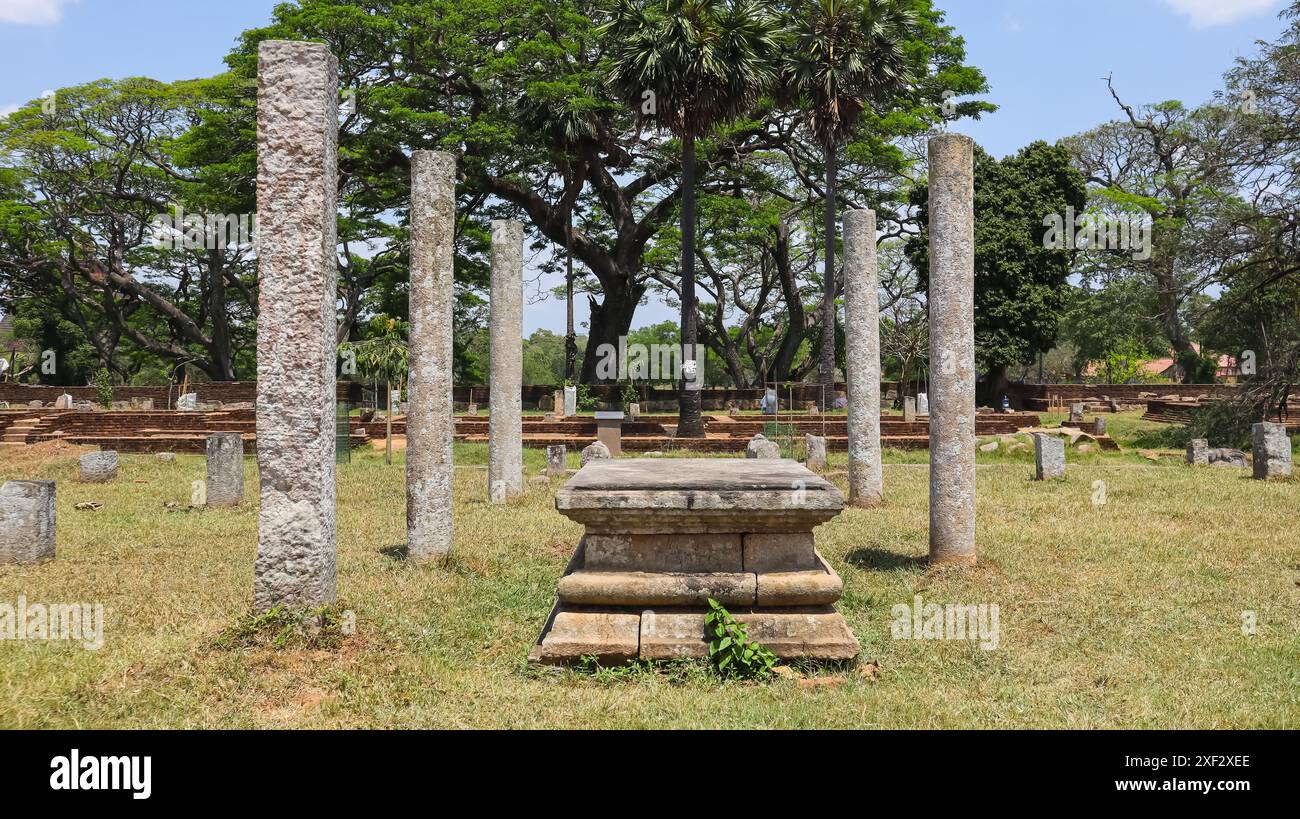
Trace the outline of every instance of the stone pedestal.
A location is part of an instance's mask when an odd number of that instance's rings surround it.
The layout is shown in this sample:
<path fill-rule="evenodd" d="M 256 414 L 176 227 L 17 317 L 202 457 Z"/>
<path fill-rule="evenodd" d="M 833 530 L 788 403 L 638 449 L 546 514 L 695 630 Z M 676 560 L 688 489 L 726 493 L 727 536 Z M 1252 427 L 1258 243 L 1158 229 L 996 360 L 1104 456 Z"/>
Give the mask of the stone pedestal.
<path fill-rule="evenodd" d="M 237 506 L 242 502 L 244 491 L 244 448 L 241 434 L 236 433 L 217 433 L 208 437 L 206 448 L 206 496 L 207 506 L 216 508 Z"/>
<path fill-rule="evenodd" d="M 595 416 L 597 431 L 597 440 L 604 444 L 610 453 L 611 457 L 619 457 L 621 453 L 621 435 L 624 413 L 615 411 L 596 411 Z"/>
<path fill-rule="evenodd" d="M 1254 424 L 1253 428 L 1252 449 L 1253 477 L 1260 480 L 1281 479 L 1291 477 L 1293 471 L 1291 442 L 1287 434 L 1285 425 L 1265 422 Z"/>
<path fill-rule="evenodd" d="M 813 528 L 841 513 L 845 499 L 833 485 L 793 461 L 687 460 L 598 460 L 586 465 L 556 496 L 556 509 L 587 529 L 558 588 L 558 603 L 529 658 L 533 663 L 562 664 L 591 655 L 608 664 L 638 658 L 654 660 L 708 656 L 704 620 L 708 598 L 717 599 L 750 628 L 750 635 L 784 659 L 847 660 L 857 655 L 860 645 L 832 605 L 842 596 L 843 581 L 815 549 Z"/>
<path fill-rule="evenodd" d="M 0 486 L 0 564 L 35 564 L 54 560 L 56 551 L 56 484 L 52 481 L 9 481 Z"/>

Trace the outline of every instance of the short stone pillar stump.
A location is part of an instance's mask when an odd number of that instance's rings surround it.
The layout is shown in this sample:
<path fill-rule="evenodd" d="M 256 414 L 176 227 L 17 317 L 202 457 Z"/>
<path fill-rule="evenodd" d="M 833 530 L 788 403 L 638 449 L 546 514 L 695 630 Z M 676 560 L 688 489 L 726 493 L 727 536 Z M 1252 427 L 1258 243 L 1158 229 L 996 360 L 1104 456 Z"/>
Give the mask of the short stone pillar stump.
<path fill-rule="evenodd" d="M 79 476 L 81 481 L 85 483 L 106 483 L 115 480 L 118 474 L 119 460 L 118 453 L 114 451 L 102 451 L 88 453 L 81 456 L 79 460 Z"/>
<path fill-rule="evenodd" d="M 56 551 L 56 484 L 52 481 L 6 481 L 0 488 L 0 564 L 36 564 L 54 560 Z"/>
<path fill-rule="evenodd" d="M 593 460 L 556 494 L 556 509 L 587 529 L 558 587 L 558 602 L 528 658 L 533 663 L 564 664 L 592 655 L 602 663 L 708 657 L 704 618 L 709 597 L 717 600 L 749 628 L 750 636 L 783 659 L 846 660 L 857 656 L 860 645 L 833 604 L 842 596 L 842 580 L 815 548 L 813 529 L 841 513 L 845 501 L 837 487 L 791 460 L 685 459 Z"/>
<path fill-rule="evenodd" d="M 609 451 L 612 457 L 619 457 L 621 453 L 621 443 L 622 427 L 625 416 L 622 411 L 596 411 L 595 415 L 597 440 L 604 444 Z"/>

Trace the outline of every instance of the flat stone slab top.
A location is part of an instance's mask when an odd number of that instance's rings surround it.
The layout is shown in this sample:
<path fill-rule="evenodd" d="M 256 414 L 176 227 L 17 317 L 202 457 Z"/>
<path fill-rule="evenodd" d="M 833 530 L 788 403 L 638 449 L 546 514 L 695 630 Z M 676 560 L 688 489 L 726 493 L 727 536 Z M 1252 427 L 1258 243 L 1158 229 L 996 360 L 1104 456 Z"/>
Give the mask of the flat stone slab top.
<path fill-rule="evenodd" d="M 843 494 L 832 484 L 793 460 L 687 459 L 640 459 L 636 460 L 596 460 L 583 467 L 556 496 L 556 508 L 562 514 L 588 527 L 588 534 L 806 532 L 838 515 L 844 508 Z"/>

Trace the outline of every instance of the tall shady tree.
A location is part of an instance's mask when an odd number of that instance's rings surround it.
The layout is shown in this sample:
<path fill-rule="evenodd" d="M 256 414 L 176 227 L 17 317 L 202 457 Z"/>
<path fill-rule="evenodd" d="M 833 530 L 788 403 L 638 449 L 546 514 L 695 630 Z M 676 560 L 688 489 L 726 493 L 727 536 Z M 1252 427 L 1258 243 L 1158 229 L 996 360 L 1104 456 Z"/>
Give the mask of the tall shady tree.
<path fill-rule="evenodd" d="M 824 385 L 823 408 L 833 402 L 836 354 L 836 267 L 838 173 L 837 152 L 858 124 L 865 109 L 874 101 L 905 91 L 913 79 L 905 44 L 917 36 L 917 19 L 906 0 L 808 0 L 796 6 L 792 14 L 790 48 L 782 62 L 783 92 L 804 107 L 808 128 L 825 155 L 824 267 L 819 381 Z"/>
<path fill-rule="evenodd" d="M 665 129 L 681 140 L 682 186 L 681 221 L 681 336 L 684 374 L 679 394 L 679 437 L 704 437 L 700 391 L 688 388 L 689 372 L 703 363 L 694 360 L 697 340 L 695 278 L 696 140 L 705 137 L 716 127 L 740 117 L 775 82 L 781 26 L 766 4 L 753 0 L 620 0 L 600 34 L 608 39 L 608 78 L 612 88 L 634 107 L 642 124 Z"/>

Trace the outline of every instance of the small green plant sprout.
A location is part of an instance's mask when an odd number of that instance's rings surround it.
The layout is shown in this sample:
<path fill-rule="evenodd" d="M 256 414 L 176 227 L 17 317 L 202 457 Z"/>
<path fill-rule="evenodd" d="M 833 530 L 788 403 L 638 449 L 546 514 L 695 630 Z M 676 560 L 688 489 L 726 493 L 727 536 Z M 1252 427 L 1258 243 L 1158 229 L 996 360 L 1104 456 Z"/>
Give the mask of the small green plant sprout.
<path fill-rule="evenodd" d="M 113 399 L 113 391 L 112 378 L 110 372 L 105 368 L 100 368 L 94 373 L 93 384 L 96 390 L 98 402 L 106 409 L 111 408 Z"/>
<path fill-rule="evenodd" d="M 626 407 L 639 401 L 639 392 L 634 383 L 629 382 L 622 385 L 621 390 L 620 399 L 623 406 Z"/>
<path fill-rule="evenodd" d="M 709 638 L 709 657 L 721 676 L 747 679 L 760 679 L 769 676 L 778 662 L 777 657 L 767 648 L 749 638 L 746 625 L 738 622 L 717 600 L 710 598 L 708 602 L 709 610 L 705 617 L 706 633 Z"/>

